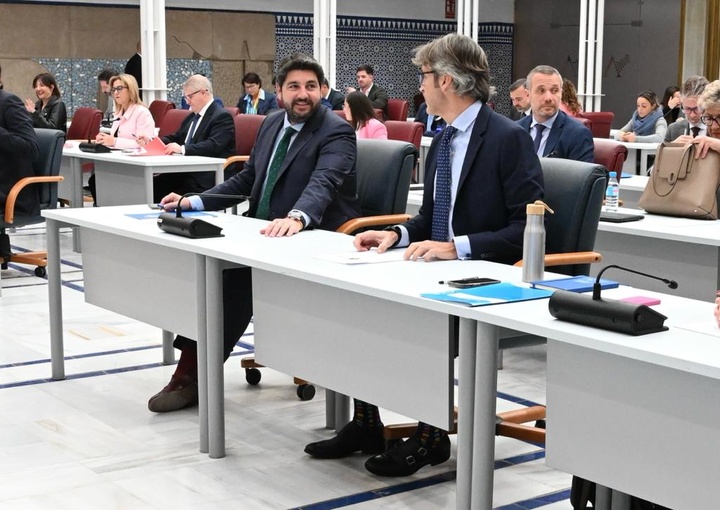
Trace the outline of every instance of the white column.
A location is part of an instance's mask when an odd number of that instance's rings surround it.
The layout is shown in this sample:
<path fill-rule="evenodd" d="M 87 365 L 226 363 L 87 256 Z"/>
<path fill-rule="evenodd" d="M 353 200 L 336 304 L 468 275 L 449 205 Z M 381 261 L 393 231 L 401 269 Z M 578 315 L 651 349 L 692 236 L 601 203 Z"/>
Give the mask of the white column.
<path fill-rule="evenodd" d="M 577 85 L 578 95 L 583 98 L 584 107 L 585 111 L 601 111 L 603 46 L 604 32 L 604 0 L 581 0 L 581 6 L 579 30 L 578 75 L 578 81 Z"/>
<path fill-rule="evenodd" d="M 165 0 L 140 0 L 141 42 L 143 94 L 143 101 L 149 105 L 154 99 L 167 99 L 166 56 Z"/>
<path fill-rule="evenodd" d="M 479 0 L 457 0 L 457 33 L 466 35 L 476 41 L 478 40 L 479 4 Z"/>
<path fill-rule="evenodd" d="M 323 67 L 326 76 L 331 86 L 335 86 L 336 73 L 337 9 L 337 0 L 314 0 L 313 14 L 314 16 L 314 43 L 313 47 L 314 57 Z"/>

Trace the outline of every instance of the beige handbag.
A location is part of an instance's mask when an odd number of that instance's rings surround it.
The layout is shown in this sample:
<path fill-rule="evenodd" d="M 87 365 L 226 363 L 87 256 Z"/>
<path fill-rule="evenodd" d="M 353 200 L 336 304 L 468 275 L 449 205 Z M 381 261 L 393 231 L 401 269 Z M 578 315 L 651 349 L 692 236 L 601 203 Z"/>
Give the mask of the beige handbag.
<path fill-rule="evenodd" d="M 720 153 L 710 150 L 704 159 L 695 159 L 696 144 L 662 143 L 658 149 L 652 174 L 639 201 L 639 206 L 650 213 L 701 219 L 717 219 L 718 208 L 717 203 L 717 192 L 720 181 Z"/>

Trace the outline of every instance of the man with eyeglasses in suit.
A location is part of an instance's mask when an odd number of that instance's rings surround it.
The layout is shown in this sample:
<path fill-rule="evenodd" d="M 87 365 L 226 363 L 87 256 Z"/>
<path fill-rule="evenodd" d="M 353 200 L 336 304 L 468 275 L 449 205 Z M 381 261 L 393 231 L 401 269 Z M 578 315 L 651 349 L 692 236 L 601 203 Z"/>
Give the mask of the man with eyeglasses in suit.
<path fill-rule="evenodd" d="M 701 119 L 703 112 L 699 104 L 699 99 L 708 83 L 708 80 L 702 76 L 692 76 L 685 81 L 680 91 L 681 109 L 685 117 L 681 118 L 669 125 L 665 137 L 665 142 L 686 142 L 696 137 L 706 135 L 708 129 L 703 123 Z"/>

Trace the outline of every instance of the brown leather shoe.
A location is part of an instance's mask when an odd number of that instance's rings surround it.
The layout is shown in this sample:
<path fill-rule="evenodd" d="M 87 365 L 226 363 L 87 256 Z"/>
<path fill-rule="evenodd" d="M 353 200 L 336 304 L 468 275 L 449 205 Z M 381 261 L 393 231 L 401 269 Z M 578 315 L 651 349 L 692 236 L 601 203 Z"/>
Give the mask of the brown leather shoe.
<path fill-rule="evenodd" d="M 174 411 L 197 404 L 198 400 L 198 388 L 197 381 L 191 377 L 186 375 L 181 377 L 172 377 L 170 383 L 158 393 L 149 399 L 148 404 L 148 409 L 153 412 L 161 413 Z"/>

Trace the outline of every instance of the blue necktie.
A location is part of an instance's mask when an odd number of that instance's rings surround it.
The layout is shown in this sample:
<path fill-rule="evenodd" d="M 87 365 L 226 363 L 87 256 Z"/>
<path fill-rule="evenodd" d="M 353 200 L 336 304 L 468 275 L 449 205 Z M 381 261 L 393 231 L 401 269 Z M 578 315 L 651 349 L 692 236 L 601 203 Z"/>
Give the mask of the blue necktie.
<path fill-rule="evenodd" d="M 438 241 L 447 242 L 449 237 L 449 218 L 451 202 L 451 187 L 452 183 L 451 162 L 451 148 L 450 146 L 452 138 L 458 129 L 452 126 L 447 126 L 443 132 L 439 145 L 438 153 L 436 161 L 436 175 L 435 190 L 432 221 L 431 240 Z"/>
<path fill-rule="evenodd" d="M 272 192 L 277 180 L 279 172 L 287 153 L 292 135 L 297 131 L 291 127 L 287 127 L 277 147 L 267 174 L 267 178 L 264 191 L 260 201 L 258 207 L 255 217 L 259 219 L 269 219 L 269 205 Z"/>
<path fill-rule="evenodd" d="M 194 117 L 192 121 L 186 137 L 185 144 L 190 143 L 194 134 L 195 129 L 200 118 L 200 114 L 194 114 Z"/>
<path fill-rule="evenodd" d="M 534 141 L 534 148 L 537 155 L 540 156 L 542 155 L 538 153 L 539 151 L 543 131 L 547 127 L 541 124 L 536 124 L 535 128 L 536 130 Z"/>

